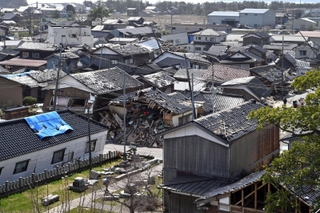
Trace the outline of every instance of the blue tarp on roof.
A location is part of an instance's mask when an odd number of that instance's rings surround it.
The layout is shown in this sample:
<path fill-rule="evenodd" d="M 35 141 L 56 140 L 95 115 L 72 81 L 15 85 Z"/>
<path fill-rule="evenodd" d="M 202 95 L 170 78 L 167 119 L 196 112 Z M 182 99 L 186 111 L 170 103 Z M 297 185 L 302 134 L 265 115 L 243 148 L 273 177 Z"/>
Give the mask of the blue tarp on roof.
<path fill-rule="evenodd" d="M 24 118 L 29 125 L 31 129 L 33 129 L 40 138 L 41 139 L 47 137 L 55 136 L 64 133 L 69 130 L 73 130 L 73 128 L 62 119 L 59 114 L 55 111 L 38 115 L 37 115 Z"/>

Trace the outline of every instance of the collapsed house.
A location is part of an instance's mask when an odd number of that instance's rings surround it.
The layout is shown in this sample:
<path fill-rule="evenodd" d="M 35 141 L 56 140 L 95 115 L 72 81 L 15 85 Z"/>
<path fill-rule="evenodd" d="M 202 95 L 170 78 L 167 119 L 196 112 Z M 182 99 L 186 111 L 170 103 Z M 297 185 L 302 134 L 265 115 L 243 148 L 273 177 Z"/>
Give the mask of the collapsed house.
<path fill-rule="evenodd" d="M 162 147 L 162 139 L 154 136 L 163 131 L 186 123 L 192 119 L 193 113 L 191 100 L 178 92 L 167 94 L 154 87 L 144 89 L 130 93 L 111 100 L 108 107 L 108 111 L 104 111 L 102 116 L 105 118 L 100 121 L 109 127 L 109 133 L 107 138 L 114 143 L 123 143 L 125 137 L 128 144 L 132 144 L 132 143 L 143 146 L 153 146 Z M 126 123 L 126 131 L 124 131 L 124 122 Z M 124 121 L 124 111 L 126 115 L 126 121 Z M 198 104 L 195 108 L 199 108 Z M 195 118 L 197 113 L 195 112 Z"/>

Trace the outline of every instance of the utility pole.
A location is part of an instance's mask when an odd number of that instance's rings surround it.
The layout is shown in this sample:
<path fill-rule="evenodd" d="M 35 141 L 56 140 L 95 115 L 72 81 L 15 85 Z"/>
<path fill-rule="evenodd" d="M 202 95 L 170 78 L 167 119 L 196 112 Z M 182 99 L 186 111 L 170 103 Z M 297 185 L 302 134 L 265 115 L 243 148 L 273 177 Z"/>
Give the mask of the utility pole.
<path fill-rule="evenodd" d="M 124 148 L 123 159 L 126 163 L 127 159 L 126 152 L 126 85 L 125 81 L 126 83 L 126 79 L 125 77 L 126 73 L 127 72 L 123 71 L 123 99 L 124 97 L 123 104 L 124 104 L 123 108 L 123 112 L 124 120 L 123 118 L 124 127 L 123 125 L 124 131 Z"/>
<path fill-rule="evenodd" d="M 284 64 L 284 36 L 282 36 L 282 58 L 281 63 L 282 61 L 281 66 L 281 99 L 283 100 L 284 97 L 283 92 L 283 80 Z"/>
<path fill-rule="evenodd" d="M 192 120 L 196 119 L 195 118 L 195 112 L 194 103 L 192 89 L 193 89 L 191 85 L 189 72 L 188 67 L 188 62 L 186 56 L 186 54 L 184 54 L 184 56 L 186 67 L 187 77 L 188 79 L 189 89 L 191 93 L 191 97 L 192 109 Z"/>
<path fill-rule="evenodd" d="M 56 110 L 57 94 L 58 90 L 59 79 L 61 67 L 62 59 L 61 59 L 62 57 L 62 53 L 63 45 L 61 42 L 59 45 L 59 51 L 60 49 L 59 55 L 57 76 L 55 87 L 54 98 L 53 107 L 53 111 L 57 111 Z"/>
<path fill-rule="evenodd" d="M 215 107 L 214 101 L 215 103 L 215 98 L 214 83 L 214 75 L 213 62 L 212 64 L 212 92 L 211 90 L 212 94 L 212 113 L 216 112 L 215 111 L 214 107 Z"/>
<path fill-rule="evenodd" d="M 170 34 L 172 34 L 172 25 L 173 17 L 172 10 L 170 10 L 171 12 L 171 23 L 170 30 Z"/>

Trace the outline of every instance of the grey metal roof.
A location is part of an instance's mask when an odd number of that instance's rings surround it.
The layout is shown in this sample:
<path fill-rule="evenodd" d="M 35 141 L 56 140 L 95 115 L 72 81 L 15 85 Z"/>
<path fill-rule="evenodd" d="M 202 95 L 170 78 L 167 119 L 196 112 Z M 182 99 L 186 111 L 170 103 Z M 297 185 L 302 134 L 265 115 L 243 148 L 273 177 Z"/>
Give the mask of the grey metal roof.
<path fill-rule="evenodd" d="M 269 88 L 264 84 L 256 77 L 254 76 L 249 76 L 251 77 L 240 78 L 234 79 L 224 83 L 220 86 L 224 87 L 233 86 L 237 86 L 244 85 L 249 89 L 257 96 L 259 97 L 259 98 L 268 96 L 270 93 L 271 92 Z"/>
<path fill-rule="evenodd" d="M 268 9 L 259 9 L 248 8 L 241 10 L 240 13 L 249 13 L 262 14 L 266 13 L 266 12 L 270 10 Z"/>
<path fill-rule="evenodd" d="M 118 29 L 116 30 L 124 34 L 129 35 L 144 35 L 153 33 L 151 28 L 147 26 L 143 27 L 131 28 L 129 28 Z"/>
<path fill-rule="evenodd" d="M 199 32 L 194 33 L 191 35 L 195 35 L 200 36 L 198 35 L 205 36 L 216 36 L 225 35 L 228 33 L 220 31 L 216 31 L 212 29 L 205 29 Z"/>
<path fill-rule="evenodd" d="M 229 11 L 214 11 L 211 13 L 207 15 L 210 16 L 221 16 L 225 17 L 228 16 L 239 17 L 239 12 Z"/>
<path fill-rule="evenodd" d="M 285 50 L 291 50 L 298 46 L 298 44 L 292 43 L 283 43 L 285 44 L 279 43 L 273 43 L 269 44 L 263 45 L 263 48 L 269 50 L 282 50 L 282 48 Z"/>
<path fill-rule="evenodd" d="M 159 88 L 171 85 L 174 83 L 175 79 L 168 74 L 168 72 L 162 71 L 155 73 L 142 76 L 142 77 L 144 80 L 149 82 L 154 85 L 158 88 Z"/>
<path fill-rule="evenodd" d="M 210 191 L 206 193 L 200 198 L 195 201 L 199 202 L 205 199 L 212 198 L 216 196 L 226 194 L 224 193 L 229 193 L 237 191 L 246 187 L 247 186 L 252 184 L 256 182 L 261 178 L 264 173 L 265 175 L 265 170 L 262 170 L 251 174 L 237 181 L 218 188 L 214 188 L 210 190 Z"/>
<path fill-rule="evenodd" d="M 140 91 L 130 93 L 125 96 L 126 100 L 130 99 L 135 101 L 142 100 L 145 102 L 150 103 L 154 102 L 155 103 L 161 107 L 167 110 L 169 110 L 175 114 L 181 114 L 186 112 L 191 111 L 192 108 L 190 99 L 189 99 L 180 93 L 179 92 L 175 92 L 170 94 L 167 94 L 163 92 L 156 88 L 145 88 L 147 89 L 138 90 Z M 123 102 L 124 96 L 120 96 L 120 97 L 114 99 L 109 103 L 118 103 Z"/>
<path fill-rule="evenodd" d="M 168 190 L 172 192 L 183 193 L 188 194 L 195 197 L 200 197 L 206 194 L 211 190 L 216 189 L 227 184 L 228 180 L 227 179 L 219 178 L 211 178 L 201 177 L 193 175 L 186 176 L 185 174 L 184 176 L 179 176 L 173 179 L 169 182 L 163 185 L 162 188 Z"/>
<path fill-rule="evenodd" d="M 255 119 L 249 120 L 247 117 L 249 113 L 253 110 L 259 109 L 265 105 L 258 102 L 253 101 L 249 101 L 232 108 L 231 108 L 201 117 L 192 121 L 202 126 L 217 136 L 227 141 L 225 143 L 230 143 L 235 140 L 253 131 L 255 131 L 258 124 Z"/>
<path fill-rule="evenodd" d="M 58 112 L 62 119 L 72 127 L 74 131 L 67 131 L 67 132 L 53 137 L 49 137 L 41 139 L 34 132 L 23 118 L 4 122 L 0 122 L 0 161 L 1 161 L 16 157 L 48 148 L 53 147 L 60 144 L 66 143 L 69 141 L 88 136 L 88 122 L 86 117 L 80 115 L 68 110 Z M 91 134 L 106 131 L 108 128 L 96 122 L 91 121 Z"/>
<path fill-rule="evenodd" d="M 184 54 L 185 55 L 187 59 L 194 61 L 198 61 L 203 62 L 209 64 L 210 64 L 210 61 L 205 58 L 205 56 L 199 53 L 188 53 L 174 52 L 170 52 L 176 55 L 178 55 L 184 58 Z"/>
<path fill-rule="evenodd" d="M 21 45 L 17 48 L 21 50 L 24 49 L 32 50 L 49 51 L 54 51 L 56 50 L 56 46 L 55 48 L 54 45 L 48 43 L 32 42 L 25 42 L 21 44 Z"/>
<path fill-rule="evenodd" d="M 137 80 L 118 67 L 113 67 L 113 68 L 94 71 L 90 72 L 71 74 L 71 76 L 89 88 L 96 92 L 96 94 L 106 94 L 110 92 L 121 90 L 123 89 L 124 74 L 126 79 L 125 81 L 126 85 L 125 86 L 127 89 L 141 87 L 142 83 Z"/>

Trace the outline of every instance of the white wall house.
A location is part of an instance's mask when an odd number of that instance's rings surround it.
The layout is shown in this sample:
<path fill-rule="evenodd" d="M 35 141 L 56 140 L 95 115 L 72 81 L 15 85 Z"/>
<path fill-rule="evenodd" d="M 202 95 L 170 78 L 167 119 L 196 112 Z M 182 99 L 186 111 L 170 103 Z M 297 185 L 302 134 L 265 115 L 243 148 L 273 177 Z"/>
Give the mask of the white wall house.
<path fill-rule="evenodd" d="M 201 53 L 204 51 L 208 50 L 212 45 L 217 44 L 226 40 L 227 33 L 222 31 L 217 31 L 210 29 L 206 29 L 196 33 L 191 34 L 193 35 L 193 41 L 192 43 L 188 45 L 187 49 L 189 52 L 196 53 Z"/>
<path fill-rule="evenodd" d="M 11 121 L 3 122 L 0 125 L 0 131 L 5 134 L 0 140 L 0 184 L 10 181 L 17 180 L 21 177 L 29 176 L 33 173 L 37 174 L 42 172 L 46 169 L 52 169 L 57 166 L 79 159 L 88 159 L 89 155 L 88 132 L 88 127 L 87 118 L 73 112 L 67 110 L 63 111 L 60 111 L 59 114 L 63 120 L 73 128 L 73 130 L 69 130 L 65 133 L 40 139 L 30 127 L 24 119 L 19 119 Z M 91 152 L 93 157 L 103 153 L 107 132 L 106 127 L 95 122 L 91 122 Z"/>
<path fill-rule="evenodd" d="M 72 46 L 84 45 L 85 44 L 91 47 L 93 46 L 93 37 L 91 34 L 91 28 L 88 26 L 49 26 L 48 31 L 48 37 L 49 43 L 53 44 L 57 44 L 61 43 Z"/>

